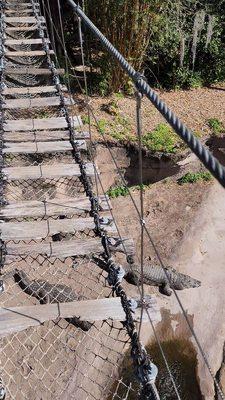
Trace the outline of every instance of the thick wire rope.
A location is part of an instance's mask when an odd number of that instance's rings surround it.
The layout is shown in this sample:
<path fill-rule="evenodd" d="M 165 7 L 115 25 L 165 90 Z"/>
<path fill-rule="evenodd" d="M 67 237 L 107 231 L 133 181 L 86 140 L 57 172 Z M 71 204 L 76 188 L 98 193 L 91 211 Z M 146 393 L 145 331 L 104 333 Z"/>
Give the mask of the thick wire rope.
<path fill-rule="evenodd" d="M 144 224 L 144 229 L 148 237 L 158 259 L 161 267 L 162 267 L 165 274 L 166 279 L 171 283 L 171 288 L 174 294 L 183 314 L 188 327 L 193 336 L 202 357 L 204 361 L 212 379 L 213 380 L 221 398 L 223 400 L 225 399 L 224 395 L 222 391 L 216 378 L 213 373 L 203 349 L 197 336 L 192 326 L 191 325 L 185 310 L 179 297 L 176 291 L 173 286 L 169 275 L 164 264 L 155 244 L 148 229 Z M 128 194 L 132 202 L 139 217 L 140 223 L 142 223 L 141 216 L 138 207 L 130 190 L 120 170 L 116 160 L 105 138 L 103 133 L 103 138 L 105 142 L 107 148 L 117 169 L 117 172 L 122 180 L 123 183 L 128 190 Z M 99 131 L 100 129 L 98 121 L 92 109 L 89 104 L 86 104 L 87 107 L 90 107 L 90 111 L 92 116 Z M 83 91 L 78 78 L 76 75 L 74 75 L 78 82 L 81 90 Z M 73 66 L 69 57 L 68 58 L 71 67 Z"/>

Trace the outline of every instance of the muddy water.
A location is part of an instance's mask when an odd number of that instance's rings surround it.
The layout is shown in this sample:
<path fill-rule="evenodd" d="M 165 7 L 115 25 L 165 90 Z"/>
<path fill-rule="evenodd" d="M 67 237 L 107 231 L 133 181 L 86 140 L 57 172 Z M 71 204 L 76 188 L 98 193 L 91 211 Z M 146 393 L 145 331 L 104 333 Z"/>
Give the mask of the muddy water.
<path fill-rule="evenodd" d="M 195 350 L 191 342 L 185 339 L 173 339 L 175 340 L 162 341 L 161 344 L 167 359 L 169 365 L 181 399 L 184 400 L 202 400 L 202 398 L 196 376 L 196 369 L 197 363 Z M 151 356 L 154 362 L 158 367 L 159 371 L 156 383 L 160 396 L 160 400 L 176 400 L 177 398 L 167 370 L 157 343 L 152 343 L 145 347 Z M 119 373 L 124 383 L 129 386 L 132 381 L 132 389 L 126 399 L 131 400 L 136 400 L 139 385 L 134 381 L 133 368 L 129 351 L 125 357 Z M 126 389 L 124 385 L 121 385 L 117 390 L 118 398 L 123 398 L 126 394 Z M 112 392 L 114 392 L 115 388 L 111 388 Z"/>

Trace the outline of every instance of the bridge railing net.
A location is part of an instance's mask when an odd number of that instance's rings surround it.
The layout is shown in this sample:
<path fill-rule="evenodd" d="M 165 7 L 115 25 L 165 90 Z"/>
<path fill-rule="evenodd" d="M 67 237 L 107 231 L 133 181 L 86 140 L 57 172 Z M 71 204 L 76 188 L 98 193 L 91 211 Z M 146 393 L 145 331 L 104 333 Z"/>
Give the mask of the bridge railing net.
<path fill-rule="evenodd" d="M 109 398 L 118 399 L 125 399 L 133 392 L 132 383 L 128 384 L 118 375 L 119 367 L 125 353 L 129 347 L 128 337 L 122 323 L 109 321 L 93 323 L 91 329 L 86 332 L 63 319 L 59 319 L 1 338 L 1 376 L 7 399 L 74 399 L 78 400 L 90 399 L 97 400 Z M 9 261 L 4 266 L 5 291 L 0 296 L 1 307 L 40 304 L 34 295 L 22 290 L 14 276 L 15 269 L 24 271 L 31 280 L 39 280 L 50 283 L 53 287 L 63 283 L 78 295 L 86 299 L 95 299 L 111 296 L 112 292 L 106 280 L 107 274 L 89 257 L 50 257 L 43 254 L 36 255 L 28 254 Z M 31 200 L 42 201 L 46 203 L 69 197 L 73 198 L 84 195 L 84 188 L 79 178 L 62 177 L 57 179 L 41 179 L 36 180 L 22 179 L 4 182 L 3 200 L 7 202 L 21 202 Z M 59 164 L 61 165 L 75 162 L 71 152 L 62 153 L 54 152 L 46 154 L 4 154 L 3 167 L 27 167 Z M 14 239 L 5 239 L 4 244 L 10 249 L 10 245 L 43 244 L 59 241 L 63 243 L 67 240 L 92 238 L 96 236 L 92 228 L 66 234 L 62 232 L 55 235 L 48 231 L 38 239 L 24 233 Z M 12 120 L 57 117 L 63 115 L 61 106 L 56 107 L 45 107 L 5 110 L 3 116 L 5 122 Z M 8 88 L 53 85 L 51 77 L 40 77 L 29 73 L 8 75 L 4 73 L 2 77 L 4 83 Z M 5 68 L 22 68 L 29 66 L 33 68 L 48 68 L 46 57 L 23 57 L 15 59 L 4 56 Z M 10 222 L 30 223 L 34 222 L 55 221 L 55 216 L 42 215 L 10 219 Z M 83 208 L 68 211 L 67 218 L 89 218 L 89 211 Z M 37 32 L 6 33 L 6 38 L 37 38 Z M 45 92 L 45 95 L 29 94 L 25 95 L 5 96 L 3 100 L 15 98 L 20 99 L 33 99 L 38 97 L 53 96 Z M 22 1 L 14 3 L 16 11 L 23 9 Z M 36 46 L 23 45 L 22 51 L 31 51 Z M 15 45 L 9 50 L 19 50 Z M 10 23 L 6 26 L 16 26 Z"/>

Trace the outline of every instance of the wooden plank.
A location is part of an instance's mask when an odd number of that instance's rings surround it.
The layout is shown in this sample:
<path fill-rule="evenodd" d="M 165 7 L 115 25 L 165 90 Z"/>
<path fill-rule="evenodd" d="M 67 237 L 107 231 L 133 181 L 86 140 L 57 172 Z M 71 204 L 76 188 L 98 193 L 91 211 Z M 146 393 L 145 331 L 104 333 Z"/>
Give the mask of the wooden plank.
<path fill-rule="evenodd" d="M 27 95 L 33 94 L 52 93 L 57 93 L 57 90 L 55 86 L 35 86 L 33 87 L 8 87 L 3 89 L 2 94 L 5 95 L 28 94 Z M 67 88 L 65 85 L 61 85 L 61 87 L 62 91 L 67 92 Z"/>
<path fill-rule="evenodd" d="M 12 132 L 21 131 L 25 131 L 53 129 L 62 129 L 67 128 L 67 123 L 65 118 L 63 117 L 54 117 L 52 118 L 35 119 L 7 120 L 3 125 L 3 129 L 5 132 L 9 132 L 14 131 Z M 80 117 L 78 116 L 71 116 L 70 119 L 73 124 L 74 128 L 82 126 L 82 121 Z"/>
<path fill-rule="evenodd" d="M 18 143 L 6 142 L 5 141 L 3 151 L 2 149 L 3 154 L 7 154 L 11 153 L 12 154 L 25 154 L 23 153 L 32 154 L 41 154 L 45 153 L 62 152 L 71 151 L 74 149 L 69 141 L 58 141 L 52 142 L 54 141 L 50 142 L 26 142 Z M 79 150 L 86 150 L 86 142 L 83 140 L 77 140 L 77 144 L 79 148 Z"/>
<path fill-rule="evenodd" d="M 13 17 L 5 17 L 5 22 L 8 23 L 19 23 L 23 24 L 25 23 L 30 24 L 37 23 L 37 21 L 36 17 L 20 17 L 17 16 Z M 41 22 L 45 22 L 45 21 L 44 17 L 39 17 L 39 21 Z"/>
<path fill-rule="evenodd" d="M 74 218 L 68 219 L 48 220 L 28 222 L 1 222 L 0 225 L 1 240 L 28 240 L 35 239 L 33 240 L 41 239 L 60 233 L 74 233 L 80 231 L 91 230 L 95 230 L 95 225 L 93 217 L 89 217 L 85 218 Z M 101 228 L 105 229 L 108 234 L 112 235 L 116 235 L 117 233 L 116 227 L 109 215 L 105 216 L 110 222 L 108 225 L 102 224 L 100 222 Z"/>
<path fill-rule="evenodd" d="M 90 239 L 74 239 L 63 241 L 59 241 L 48 243 L 45 242 L 32 244 L 6 244 L 6 258 L 5 260 L 6 264 L 17 261 L 22 257 L 31 256 L 35 257 L 38 255 L 42 255 L 48 257 L 54 257 L 63 259 L 68 257 L 81 256 L 96 254 L 102 254 L 104 251 L 100 238 L 94 238 Z M 116 247 L 111 248 L 112 252 L 119 252 L 124 253 L 124 247 L 127 255 L 134 255 L 134 244 L 133 240 L 129 239 L 124 239 L 123 245 L 120 244 Z"/>
<path fill-rule="evenodd" d="M 44 75 L 52 75 L 52 73 L 49 69 L 41 68 L 32 68 L 28 67 L 24 68 L 12 68 L 6 67 L 6 69 L 4 71 L 6 75 L 33 75 L 37 76 Z M 65 70 L 63 69 L 56 69 L 57 74 L 59 75 L 63 75 L 65 74 Z"/>
<path fill-rule="evenodd" d="M 21 8 L 24 7 L 28 7 L 32 8 L 34 6 L 30 3 L 25 3 L 26 2 L 22 3 L 19 3 L 19 7 Z M 15 3 L 11 2 L 7 2 L 6 5 L 6 7 L 15 7 L 17 10 L 18 6 L 18 2 Z M 39 3 L 34 3 L 35 8 L 36 7 L 39 7 Z"/>
<path fill-rule="evenodd" d="M 71 197 L 58 198 L 50 199 L 46 201 L 39 201 L 35 200 L 18 202 L 14 202 L 0 208 L 0 217 L 8 219 L 13 218 L 15 219 L 20 218 L 34 218 L 54 216 L 64 216 L 80 214 L 83 212 L 91 212 L 91 204 L 89 198 L 85 196 L 75 198 Z M 100 207 L 100 211 L 107 211 L 112 208 L 111 203 L 108 197 L 103 195 L 98 197 Z"/>
<path fill-rule="evenodd" d="M 5 46 L 18 45 L 26 45 L 30 44 L 32 45 L 41 44 L 43 43 L 42 39 L 29 39 L 24 38 L 20 39 L 6 39 L 5 42 Z M 45 42 L 48 43 L 50 43 L 50 40 L 47 38 L 45 38 Z"/>
<path fill-rule="evenodd" d="M 4 337 L 17 332 L 22 331 L 30 327 L 39 326 L 48 321 L 55 320 L 59 318 L 66 318 L 79 317 L 81 321 L 87 321 L 92 322 L 110 319 L 111 320 L 124 321 L 126 317 L 119 297 L 112 297 L 111 298 L 77 301 L 62 303 L 58 303 L 38 305 L 33 305 L 13 307 L 4 307 L 0 308 L 0 337 Z M 154 294 L 149 301 L 149 305 L 148 312 L 152 321 L 157 322 L 161 321 L 161 316 Z M 134 321 L 140 321 L 141 315 L 141 309 L 137 308 L 133 314 Z M 148 321 L 148 316 L 146 310 L 144 310 L 142 318 L 143 323 Z"/>
<path fill-rule="evenodd" d="M 53 96 L 51 97 L 38 97 L 31 99 L 27 98 L 13 99 L 5 100 L 3 103 L 3 109 L 7 109 L 26 108 L 31 108 L 35 107 L 38 108 L 47 107 L 58 106 L 62 103 L 59 96 Z M 74 105 L 74 100 L 69 98 L 70 97 L 65 97 L 64 100 L 66 105 Z"/>
<path fill-rule="evenodd" d="M 46 52 L 42 50 L 35 50 L 31 51 L 6 51 L 5 54 L 6 57 L 33 57 L 46 56 Z M 49 54 L 53 55 L 54 54 L 54 50 L 49 50 Z"/>
<path fill-rule="evenodd" d="M 5 29 L 6 33 L 11 32 L 24 32 L 35 31 L 39 29 L 40 28 L 36 25 L 28 27 L 26 27 L 22 26 L 21 28 L 20 26 L 14 27 L 6 27 Z M 42 29 L 46 30 L 46 27 L 44 26 L 42 26 Z"/>
<path fill-rule="evenodd" d="M 5 9 L 4 12 L 6 16 L 12 16 L 12 14 L 17 14 L 17 16 L 20 16 L 22 14 L 34 14 L 33 11 L 33 9 L 29 8 L 25 9 L 27 8 L 22 9 L 20 8 L 18 9 Z"/>
<path fill-rule="evenodd" d="M 8 132 L 3 134 L 3 137 L 5 141 L 12 142 L 44 142 L 60 140 L 68 140 L 70 136 L 70 135 L 69 131 L 65 130 L 59 131 L 61 130 L 57 131 L 47 131 L 25 132 L 18 132 L 12 133 Z M 76 139 L 90 139 L 89 132 L 76 132 L 75 130 L 74 137 Z"/>
<path fill-rule="evenodd" d="M 78 164 L 65 164 L 59 163 L 61 164 L 45 165 L 34 166 L 20 167 L 12 167 L 2 168 L 2 172 L 4 179 L 9 181 L 18 180 L 25 180 L 48 179 L 58 179 L 62 177 L 80 177 L 80 169 Z M 86 163 L 86 171 L 88 176 L 94 176 L 94 168 L 92 163 Z"/>

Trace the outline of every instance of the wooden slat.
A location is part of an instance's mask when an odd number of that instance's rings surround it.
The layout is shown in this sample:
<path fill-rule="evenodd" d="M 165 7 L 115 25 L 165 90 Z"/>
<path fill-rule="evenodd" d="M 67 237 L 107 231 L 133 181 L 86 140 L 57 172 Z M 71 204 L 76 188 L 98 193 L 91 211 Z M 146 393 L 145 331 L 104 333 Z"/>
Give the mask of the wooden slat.
<path fill-rule="evenodd" d="M 2 92 L 3 95 L 25 94 L 29 95 L 32 94 L 52 93 L 56 93 L 57 91 L 56 87 L 54 86 L 35 86 L 33 87 L 16 87 L 4 88 Z M 67 91 L 67 87 L 65 85 L 61 85 L 61 87 L 62 91 L 66 92 Z"/>
<path fill-rule="evenodd" d="M 28 27 L 22 27 L 24 26 L 20 27 L 21 26 L 13 27 L 8 27 L 5 29 L 6 33 L 11 32 L 23 32 L 36 31 L 40 28 L 36 25 Z M 46 30 L 46 27 L 44 26 L 42 26 L 42 29 Z"/>
<path fill-rule="evenodd" d="M 41 239 L 60 233 L 74 233 L 80 231 L 85 231 L 85 229 L 91 230 L 95 230 L 95 223 L 93 217 L 89 217 L 85 218 L 76 218 L 66 219 L 50 220 L 27 222 L 1 222 L 0 225 L 1 240 L 29 240 L 34 239 L 36 240 Z M 116 235 L 117 231 L 114 223 L 112 221 L 110 224 L 106 225 L 100 223 L 101 228 L 105 229 L 110 235 Z M 109 215 L 104 217 L 111 221 Z"/>
<path fill-rule="evenodd" d="M 3 109 L 7 109 L 26 108 L 31 108 L 35 107 L 38 108 L 47 107 L 58 106 L 62 103 L 59 96 L 53 96 L 51 97 L 37 97 L 33 99 L 26 98 L 26 99 L 22 98 L 18 99 L 13 99 L 5 100 L 3 104 Z M 66 105 L 72 105 L 74 104 L 74 100 L 67 97 L 65 97 L 64 100 Z"/>
<path fill-rule="evenodd" d="M 17 167 L 11 167 L 3 168 L 2 171 L 5 180 L 13 181 L 14 180 L 25 180 L 48 179 L 57 179 L 61 177 L 69 177 L 80 176 L 80 169 L 78 164 L 55 164 L 51 165 L 41 165 L 37 166 Z M 86 167 L 86 171 L 88 176 L 94 176 L 94 171 L 93 164 L 87 162 Z"/>
<path fill-rule="evenodd" d="M 4 71 L 6 75 L 33 75 L 37 76 L 44 75 L 52 75 L 52 73 L 49 69 L 41 68 L 32 68 L 28 67 L 24 68 L 12 68 L 6 67 L 6 69 Z M 63 69 L 56 69 L 57 74 L 59 75 L 63 75 L 65 74 L 65 70 Z"/>
<path fill-rule="evenodd" d="M 12 133 L 8 132 L 3 134 L 3 137 L 5 141 L 12 142 L 44 142 L 60 140 L 68 140 L 70 136 L 70 135 L 69 131 L 65 130 L 61 130 L 63 131 L 47 131 L 25 132 L 18 132 Z M 90 139 L 89 132 L 77 132 L 75 131 L 74 137 L 76 140 L 79 139 Z"/>
<path fill-rule="evenodd" d="M 5 44 L 5 46 L 18 45 L 23 45 L 32 44 L 30 45 L 43 44 L 42 39 L 28 39 L 22 38 L 24 39 L 6 39 Z M 50 43 L 50 40 L 47 38 L 45 38 L 45 42 L 48 43 Z"/>
<path fill-rule="evenodd" d="M 18 261 L 21 257 L 25 257 L 29 255 L 35 257 L 38 255 L 44 255 L 47 257 L 51 257 L 64 258 L 76 256 L 82 256 L 94 254 L 100 254 L 104 252 L 104 250 L 100 238 L 95 238 L 91 239 L 74 239 L 62 241 L 47 243 L 44 242 L 26 245 L 22 244 L 6 244 L 6 264 L 16 261 Z M 129 239 L 124 239 L 124 243 L 112 248 L 112 252 L 119 252 L 124 253 L 124 247 L 127 255 L 134 255 L 134 244 L 133 240 Z"/>
<path fill-rule="evenodd" d="M 35 50 L 31 51 L 6 51 L 5 54 L 6 57 L 33 57 L 46 56 L 46 52 L 42 50 Z M 49 54 L 54 54 L 54 52 L 53 50 L 49 50 Z"/>
<path fill-rule="evenodd" d="M 26 23 L 30 24 L 37 23 L 37 19 L 34 17 L 19 17 L 15 16 L 17 17 L 5 17 L 5 22 L 8 23 Z M 41 22 L 45 22 L 45 21 L 44 17 L 40 17 L 39 20 Z"/>
<path fill-rule="evenodd" d="M 4 12 L 6 16 L 12 16 L 12 14 L 17 14 L 17 16 L 21 16 L 21 14 L 33 14 L 33 9 L 28 9 L 30 8 L 26 9 L 27 8 L 21 9 L 21 7 L 18 11 L 18 9 L 5 9 Z"/>
<path fill-rule="evenodd" d="M 22 331 L 28 328 L 41 325 L 47 321 L 55 320 L 59 318 L 66 318 L 79 317 L 81 321 L 87 321 L 92 322 L 110 319 L 111 320 L 124 321 L 126 318 L 121 302 L 120 298 L 116 297 L 111 298 L 77 301 L 62 303 L 58 303 L 39 305 L 34 305 L 14 307 L 7 307 L 0 308 L 0 337 L 4 337 L 16 332 Z M 151 300 L 149 300 L 149 305 L 148 312 L 152 322 L 157 322 L 161 321 L 161 316 L 155 296 L 151 296 Z M 141 309 L 137 308 L 133 314 L 134 321 L 140 321 L 141 315 Z M 148 316 L 146 310 L 144 310 L 142 318 L 143 323 L 148 321 Z"/>
<path fill-rule="evenodd" d="M 0 217 L 8 219 L 13 218 L 15 219 L 27 217 L 28 218 L 34 218 L 54 216 L 64 216 L 80 214 L 83 212 L 91 212 L 91 206 L 89 198 L 85 196 L 75 198 L 69 197 L 50 199 L 45 202 L 35 200 L 18 202 L 10 203 L 7 205 L 0 208 Z M 100 211 L 107 211 L 112 208 L 110 201 L 107 196 L 99 196 L 98 200 L 100 207 Z"/>
<path fill-rule="evenodd" d="M 6 5 L 6 7 L 11 8 L 9 7 L 13 7 L 17 8 L 18 6 L 18 2 L 15 3 L 11 2 L 7 2 Z M 22 3 L 19 4 L 20 8 L 24 7 L 28 7 L 32 8 L 34 6 L 30 3 L 24 3 L 26 2 Z M 35 8 L 36 7 L 39 7 L 39 3 L 34 3 Z"/>
<path fill-rule="evenodd" d="M 10 142 L 6 142 L 5 141 L 3 151 L 2 149 L 3 154 L 10 154 L 8 153 L 15 154 L 23 154 L 25 153 L 30 154 L 34 154 L 34 153 L 38 154 L 58 152 L 72 151 L 74 149 L 69 141 L 60 141 L 52 142 L 54 141 L 50 142 L 36 142 L 38 143 L 30 142 L 14 143 Z M 77 146 L 78 146 L 80 150 L 86 150 L 86 142 L 83 140 L 78 140 L 77 142 Z"/>
<path fill-rule="evenodd" d="M 7 120 L 4 124 L 2 129 L 6 132 L 27 131 L 37 130 L 56 129 L 62 129 L 67 128 L 67 123 L 65 118 L 63 117 L 55 117 L 51 118 L 35 119 Z M 74 127 L 78 127 L 82 126 L 82 121 L 80 117 L 78 116 L 77 116 L 70 117 Z"/>

